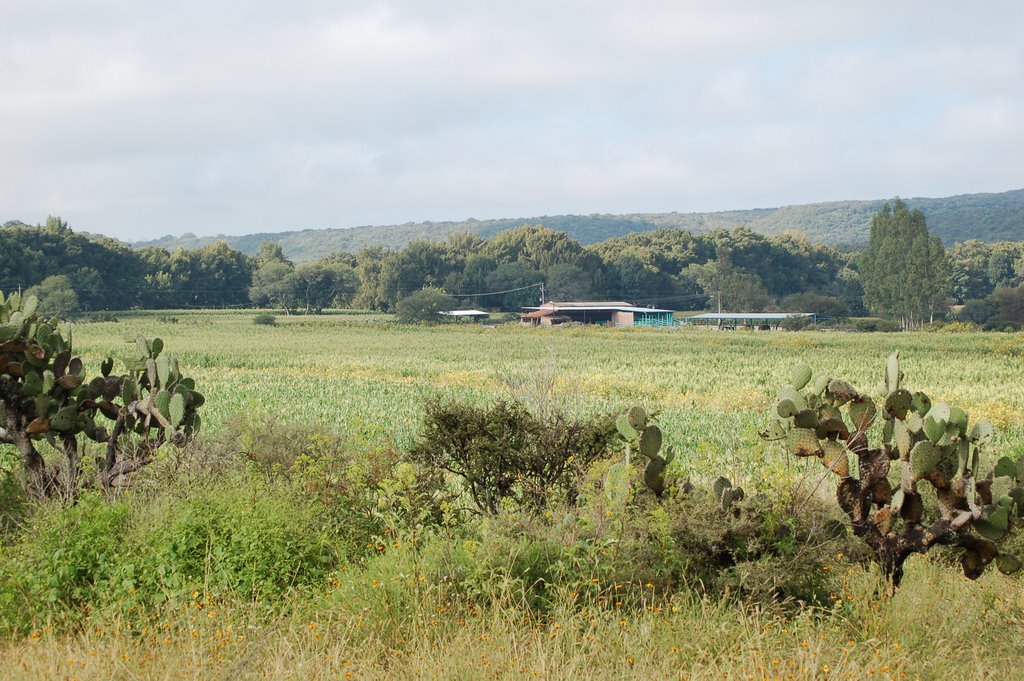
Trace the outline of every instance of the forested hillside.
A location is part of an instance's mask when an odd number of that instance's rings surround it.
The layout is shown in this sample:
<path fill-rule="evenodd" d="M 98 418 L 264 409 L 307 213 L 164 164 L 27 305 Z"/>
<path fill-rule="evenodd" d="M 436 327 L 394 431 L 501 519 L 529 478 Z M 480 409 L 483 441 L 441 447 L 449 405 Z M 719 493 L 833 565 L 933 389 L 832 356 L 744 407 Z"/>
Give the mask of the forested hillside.
<path fill-rule="evenodd" d="M 319 259 L 338 251 L 355 252 L 370 245 L 398 249 L 417 239 L 442 241 L 450 234 L 467 231 L 486 238 L 525 224 L 540 224 L 564 232 L 582 244 L 592 244 L 629 233 L 666 228 L 700 232 L 744 226 L 764 235 L 774 235 L 797 230 L 814 242 L 836 246 L 863 246 L 867 241 L 871 217 L 886 201 L 879 199 L 867 201 L 845 201 L 709 213 L 658 213 L 619 215 L 561 215 L 508 219 L 410 223 L 388 226 L 363 226 L 344 229 L 319 229 L 234 236 L 200 237 L 190 234 L 134 244 L 135 247 L 156 246 L 172 250 L 180 247 L 194 249 L 221 240 L 249 255 L 255 255 L 262 241 L 278 241 L 287 257 L 297 262 Z M 905 201 L 910 208 L 920 209 L 926 216 L 930 231 L 940 237 L 947 246 L 972 239 L 988 242 L 1024 239 L 1024 189 L 992 194 L 969 194 L 943 198 L 913 198 Z"/>
<path fill-rule="evenodd" d="M 449 299 L 450 304 L 510 311 L 538 303 L 542 283 L 549 300 L 604 299 L 685 310 L 722 306 L 723 311 L 809 310 L 832 317 L 861 316 L 868 312 L 907 317 L 894 306 L 865 300 L 865 277 L 875 270 L 883 289 L 906 289 L 880 268 L 865 268 L 867 254 L 823 245 L 792 231 L 768 237 L 747 227 L 698 231 L 664 228 L 634 232 L 589 245 L 547 225 L 524 225 L 484 238 L 471 232 L 451 233 L 442 241 L 419 238 L 396 250 L 369 245 L 353 253 L 338 251 L 317 260 L 297 262 L 276 241 L 262 241 L 254 257 L 219 241 L 195 249 L 131 248 L 119 241 L 74 232 L 62 218 L 50 217 L 45 225 L 9 224 L 0 229 L 0 291 L 33 290 L 45 312 L 71 318 L 81 313 L 134 308 L 162 309 L 259 306 L 313 314 L 334 306 L 395 312 L 404 300 L 424 289 Z M 948 249 L 926 231 L 923 214 L 913 211 L 914 225 L 929 245 L 927 270 L 935 277 L 934 293 L 927 306 L 928 319 L 955 303 L 966 303 L 967 319 L 979 324 L 1018 324 L 1024 322 L 1024 241 L 989 244 L 973 239 Z M 913 240 L 898 235 L 885 252 L 922 251 Z"/>

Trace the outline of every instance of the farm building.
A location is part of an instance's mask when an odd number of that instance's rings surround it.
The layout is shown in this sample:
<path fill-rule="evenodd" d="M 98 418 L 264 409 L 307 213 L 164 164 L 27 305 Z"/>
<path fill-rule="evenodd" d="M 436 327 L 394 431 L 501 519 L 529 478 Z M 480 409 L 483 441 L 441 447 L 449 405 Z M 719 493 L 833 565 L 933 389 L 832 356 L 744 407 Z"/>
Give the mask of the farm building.
<path fill-rule="evenodd" d="M 531 311 L 522 315 L 522 324 L 552 326 L 568 323 L 599 324 L 611 326 L 671 326 L 673 322 L 673 310 L 639 307 L 625 302 L 547 302 L 538 307 L 526 307 Z"/>
<path fill-rule="evenodd" d="M 741 326 L 748 328 L 778 329 L 783 320 L 793 317 L 805 317 L 810 318 L 811 323 L 816 323 L 821 317 L 815 313 L 782 313 L 752 312 L 750 313 L 708 313 L 691 316 L 685 319 L 685 323 L 690 323 L 701 326 L 721 328 L 736 328 Z"/>
<path fill-rule="evenodd" d="M 472 309 L 467 309 L 465 310 L 458 310 L 442 311 L 437 314 L 458 320 L 483 321 L 489 317 L 490 313 L 483 311 Z"/>

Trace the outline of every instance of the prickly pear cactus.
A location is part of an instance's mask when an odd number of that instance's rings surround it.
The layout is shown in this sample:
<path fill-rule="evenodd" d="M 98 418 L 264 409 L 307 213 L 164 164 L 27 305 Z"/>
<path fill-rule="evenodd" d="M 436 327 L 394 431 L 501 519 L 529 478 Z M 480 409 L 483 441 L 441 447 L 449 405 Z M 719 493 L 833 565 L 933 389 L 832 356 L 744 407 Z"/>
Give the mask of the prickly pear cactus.
<path fill-rule="evenodd" d="M 734 487 L 731 481 L 724 477 L 719 477 L 714 482 L 712 486 L 712 490 L 715 497 L 718 501 L 723 511 L 729 511 L 734 503 L 743 500 L 745 496 L 743 489 L 739 487 Z"/>
<path fill-rule="evenodd" d="M 1022 562 L 1014 556 L 999 553 L 999 543 L 1024 516 L 1024 457 L 1014 461 L 1004 457 L 984 478 L 979 470 L 982 451 L 993 439 L 994 427 L 986 420 L 970 425 L 967 412 L 957 407 L 933 401 L 922 392 L 911 392 L 903 386 L 898 352 L 888 358 L 877 402 L 844 381 L 814 374 L 805 364 L 793 369 L 790 383 L 780 390 L 772 424 L 761 434 L 763 439 L 782 442 L 792 456 L 817 458 L 823 467 L 838 477 L 837 499 L 857 534 L 869 544 L 894 588 L 903 575 L 903 563 L 914 552 L 925 552 L 936 544 L 962 547 L 961 563 L 966 576 L 976 579 L 993 560 L 1004 573 L 1019 570 Z M 926 518 L 919 486 L 923 483 L 933 486 L 938 504 L 938 517 Z M 869 446 L 869 431 L 877 433 L 880 447 Z"/>
<path fill-rule="evenodd" d="M 626 443 L 626 456 L 624 461 L 613 465 L 609 471 L 609 480 L 612 484 L 605 486 L 610 488 L 622 486 L 621 480 L 629 478 L 623 475 L 630 465 L 631 455 L 634 449 L 647 459 L 643 479 L 646 486 L 659 497 L 665 492 L 665 483 L 664 472 L 675 456 L 674 450 L 669 446 L 665 451 L 664 457 L 660 454 L 663 442 L 663 436 L 660 429 L 642 407 L 634 406 L 617 418 L 616 425 L 619 433 Z"/>
<path fill-rule="evenodd" d="M 37 316 L 35 298 L 0 294 L 0 442 L 18 447 L 30 492 L 38 496 L 77 492 L 81 470 L 80 437 L 106 445 L 106 453 L 97 462 L 103 486 L 123 484 L 127 476 L 150 461 L 157 447 L 168 441 L 181 442 L 199 430 L 200 418 L 196 410 L 203 404 L 203 396 L 195 390 L 194 380 L 182 376 L 176 359 L 162 354 L 163 344 L 160 340 L 137 339 L 137 358 L 128 365 L 126 374 L 111 375 L 115 363 L 108 357 L 101 365 L 100 374 L 88 380 L 83 360 L 73 355 L 71 326 Z M 44 439 L 65 454 L 65 468 L 48 469 L 34 443 Z M 125 458 L 122 444 L 128 433 L 135 434 L 134 456 Z"/>

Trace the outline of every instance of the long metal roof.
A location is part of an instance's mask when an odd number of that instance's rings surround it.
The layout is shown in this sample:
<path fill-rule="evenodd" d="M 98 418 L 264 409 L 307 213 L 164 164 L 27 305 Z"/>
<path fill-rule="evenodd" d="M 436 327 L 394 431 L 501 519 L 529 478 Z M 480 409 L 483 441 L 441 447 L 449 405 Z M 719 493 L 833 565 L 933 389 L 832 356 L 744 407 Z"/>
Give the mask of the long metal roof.
<path fill-rule="evenodd" d="M 525 307 L 522 309 L 535 310 L 550 310 L 558 312 L 581 311 L 617 311 L 639 313 L 668 313 L 674 311 L 667 309 L 653 308 L 633 306 L 627 304 L 617 305 L 565 305 L 556 303 L 553 307 L 549 306 L 539 307 Z"/>
<path fill-rule="evenodd" d="M 449 316 L 489 316 L 490 313 L 473 309 L 467 310 L 460 310 L 442 311 L 438 314 Z"/>
<path fill-rule="evenodd" d="M 814 316 L 815 313 L 796 312 L 790 313 L 776 313 L 762 312 L 756 313 L 752 312 L 750 313 L 706 313 L 695 315 L 685 318 L 685 321 L 694 320 L 712 320 L 716 321 L 723 320 L 781 320 L 791 317 L 805 317 Z"/>

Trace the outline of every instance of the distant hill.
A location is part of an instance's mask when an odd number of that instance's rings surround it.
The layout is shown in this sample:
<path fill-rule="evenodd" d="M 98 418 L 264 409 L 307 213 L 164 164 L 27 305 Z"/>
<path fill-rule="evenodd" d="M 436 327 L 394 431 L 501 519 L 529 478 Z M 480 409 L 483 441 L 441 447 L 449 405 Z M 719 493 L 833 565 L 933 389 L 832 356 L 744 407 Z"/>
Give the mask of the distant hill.
<path fill-rule="evenodd" d="M 401 225 L 322 229 L 231 236 L 199 237 L 192 234 L 134 243 L 132 247 L 158 246 L 171 250 L 196 248 L 224 239 L 231 247 L 253 255 L 263 241 L 279 241 L 286 256 L 298 262 L 318 259 L 338 251 L 354 252 L 366 246 L 380 246 L 397 249 L 416 239 L 442 240 L 452 233 L 466 231 L 488 238 L 500 232 L 526 224 L 540 224 L 563 231 L 584 244 L 594 243 L 631 232 L 670 228 L 699 232 L 742 226 L 770 235 L 792 230 L 804 233 L 813 241 L 831 245 L 859 246 L 867 242 L 871 217 L 886 200 L 845 201 L 708 213 L 662 213 L 615 215 L 564 215 L 506 219 L 411 223 Z M 929 229 L 940 236 L 947 245 L 970 239 L 992 242 L 1004 240 L 1024 240 L 1024 189 L 1000 193 L 968 194 L 943 198 L 920 198 L 904 199 L 909 206 L 920 209 L 926 216 Z"/>

